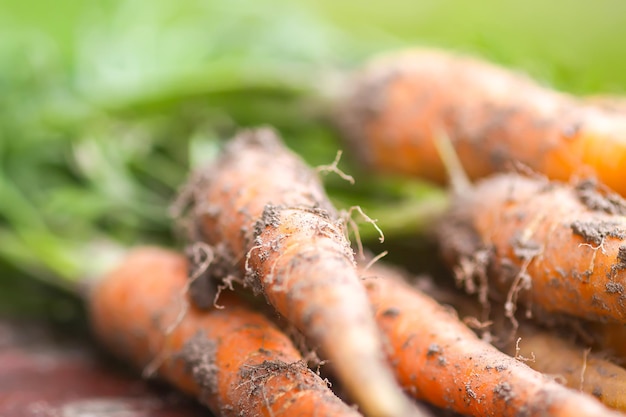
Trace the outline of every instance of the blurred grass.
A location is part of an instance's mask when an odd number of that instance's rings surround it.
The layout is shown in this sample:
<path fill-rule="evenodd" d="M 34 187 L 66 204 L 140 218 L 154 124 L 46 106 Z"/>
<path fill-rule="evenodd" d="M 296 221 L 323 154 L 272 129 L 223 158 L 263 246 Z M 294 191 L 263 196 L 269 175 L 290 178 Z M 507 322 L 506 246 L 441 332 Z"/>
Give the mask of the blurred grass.
<path fill-rule="evenodd" d="M 336 89 L 342 73 L 378 51 L 416 44 L 427 44 L 471 52 L 526 71 L 546 83 L 575 93 L 625 92 L 626 83 L 626 3 L 616 0 L 586 1 L 426 1 L 391 0 L 386 2 L 243 0 L 224 1 L 106 0 L 95 1 L 59 0 L 52 7 L 33 0 L 0 0 L 0 253 L 0 306 L 21 312 L 40 312 L 31 300 L 32 282 L 39 280 L 63 287 L 101 270 L 119 249 L 139 243 L 177 244 L 166 208 L 189 169 L 214 155 L 218 143 L 241 126 L 274 125 L 285 135 L 289 145 L 313 164 L 330 163 L 340 145 L 326 119 L 326 96 Z M 411 210 L 420 199 L 438 197 L 432 189 L 420 184 L 362 178 L 351 188 L 331 175 L 327 181 L 332 197 L 343 206 L 359 203 L 377 218 L 389 235 L 406 233 L 412 226 Z M 374 236 L 373 231 L 365 231 L 365 238 Z M 398 200 L 391 210 L 387 203 Z"/>

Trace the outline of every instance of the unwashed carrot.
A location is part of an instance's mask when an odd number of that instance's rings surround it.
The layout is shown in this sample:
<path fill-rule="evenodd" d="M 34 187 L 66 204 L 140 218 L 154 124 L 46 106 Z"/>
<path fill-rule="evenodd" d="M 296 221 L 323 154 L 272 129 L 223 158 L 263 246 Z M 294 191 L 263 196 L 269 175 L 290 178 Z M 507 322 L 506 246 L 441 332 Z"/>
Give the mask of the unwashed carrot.
<path fill-rule="evenodd" d="M 626 369 L 608 360 L 605 355 L 563 337 L 570 329 L 547 329 L 538 327 L 528 320 L 523 321 L 513 334 L 509 322 L 501 313 L 501 306 L 491 306 L 490 320 L 481 322 L 484 308 L 475 298 L 463 293 L 432 285 L 431 281 L 426 281 L 426 285 L 418 286 L 428 295 L 434 298 L 437 302 L 452 306 L 463 321 L 467 321 L 477 326 L 476 330 L 485 335 L 501 350 L 511 356 L 522 359 L 530 368 L 554 378 L 566 386 L 592 395 L 609 407 L 626 412 Z"/>
<path fill-rule="evenodd" d="M 534 326 L 523 325 L 517 330 L 515 343 L 510 343 L 505 351 L 510 355 L 524 357 L 529 367 L 555 378 L 560 382 L 569 387 L 592 395 L 611 408 L 626 411 L 626 370 L 588 349 L 577 345 L 545 330 L 540 330 Z"/>
<path fill-rule="evenodd" d="M 400 382 L 410 394 L 444 408 L 448 408 L 460 413 L 475 416 L 609 416 L 618 414 L 606 408 L 592 397 L 566 388 L 498 350 L 488 343 L 481 340 L 459 320 L 455 313 L 414 288 L 399 280 L 395 271 L 376 266 L 366 272 L 364 282 L 375 310 L 378 324 L 388 340 L 389 356 Z"/>
<path fill-rule="evenodd" d="M 470 57 L 434 50 L 416 49 L 393 54 L 374 60 L 354 81 L 347 99 L 340 106 L 340 123 L 355 152 L 373 168 L 383 171 L 422 176 L 442 183 L 447 180 L 446 170 L 437 152 L 435 141 L 444 131 L 450 137 L 464 169 L 472 179 L 496 172 L 512 170 L 518 162 L 553 179 L 568 180 L 573 176 L 593 175 L 622 195 L 626 195 L 623 168 L 626 164 L 626 114 L 589 104 L 584 100 L 551 90 L 520 74 Z"/>
<path fill-rule="evenodd" d="M 185 257 L 162 249 L 152 248 L 141 248 L 130 252 L 120 266 L 103 278 L 91 296 L 91 319 L 97 336 L 114 351 L 140 368 L 153 368 L 162 377 L 180 389 L 197 398 L 219 416 L 347 416 L 356 417 L 360 414 L 337 398 L 322 379 L 307 368 L 301 356 L 290 340 L 262 315 L 254 311 L 231 293 L 223 296 L 219 301 L 223 308 L 204 311 L 191 307 L 184 314 L 183 303 L 188 267 Z"/>
<path fill-rule="evenodd" d="M 414 404 L 405 397 L 384 360 L 381 340 L 364 290 L 358 278 L 353 252 L 347 239 L 343 222 L 328 200 L 316 173 L 294 154 L 286 149 L 274 131 L 267 129 L 244 131 L 228 144 L 217 161 L 199 176 L 190 187 L 193 191 L 193 217 L 205 242 L 216 247 L 222 259 L 209 265 L 208 276 L 214 266 L 221 272 L 224 264 L 237 265 L 246 272 L 246 283 L 258 292 L 263 293 L 270 304 L 300 330 L 328 358 L 340 381 L 365 414 L 374 417 L 397 417 L 419 413 Z"/>
<path fill-rule="evenodd" d="M 626 323 L 626 308 L 624 302 L 626 294 L 626 202 L 618 196 L 589 181 L 573 185 L 513 174 L 501 174 L 478 182 L 472 187 L 456 195 L 447 216 L 443 218 L 438 229 L 439 240 L 444 256 L 454 267 L 459 280 L 485 285 L 488 276 L 490 293 L 506 304 L 507 313 L 513 318 L 517 299 L 538 312 L 563 313 L 596 321 L 609 321 Z"/>

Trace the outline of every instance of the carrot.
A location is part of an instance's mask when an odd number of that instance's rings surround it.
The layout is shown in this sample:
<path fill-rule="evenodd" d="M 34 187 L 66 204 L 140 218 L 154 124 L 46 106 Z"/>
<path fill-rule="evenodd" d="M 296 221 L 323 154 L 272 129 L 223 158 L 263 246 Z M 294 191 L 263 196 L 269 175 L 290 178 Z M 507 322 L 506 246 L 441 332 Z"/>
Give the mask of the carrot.
<path fill-rule="evenodd" d="M 415 49 L 383 57 L 371 63 L 353 82 L 347 97 L 339 106 L 339 123 L 355 151 L 370 167 L 382 171 L 421 176 L 442 183 L 447 180 L 446 170 L 436 150 L 435 138 L 443 132 L 448 134 L 468 176 L 474 179 L 496 172 L 511 170 L 518 162 L 553 179 L 568 180 L 573 176 L 594 175 L 601 181 L 621 194 L 626 196 L 626 183 L 623 179 L 623 168 L 626 164 L 626 115 L 546 88 L 522 75 L 476 59 L 439 51 Z"/>
<path fill-rule="evenodd" d="M 548 332 L 529 325 L 521 325 L 517 332 L 518 343 L 511 343 L 505 351 L 510 355 L 519 356 L 530 359 L 526 362 L 529 367 L 545 374 L 559 378 L 564 385 L 592 395 L 611 408 L 626 411 L 626 370 L 596 354 L 590 353 L 592 349 L 586 349 Z"/>
<path fill-rule="evenodd" d="M 365 414 L 369 416 L 400 416 L 419 413 L 414 404 L 405 397 L 384 360 L 382 345 L 367 298 L 356 271 L 353 252 L 345 235 L 344 223 L 328 200 L 315 172 L 307 167 L 296 155 L 288 151 L 270 128 L 242 132 L 229 144 L 216 162 L 200 175 L 190 187 L 195 190 L 193 197 L 193 223 L 197 225 L 205 242 L 216 247 L 223 261 L 211 263 L 208 274 L 215 265 L 220 272 L 223 264 L 236 265 L 246 272 L 246 283 L 256 291 L 264 294 L 268 302 L 309 338 L 330 361 L 340 380 Z"/>
<path fill-rule="evenodd" d="M 626 201 L 589 181 L 574 186 L 541 178 L 530 178 L 515 174 L 501 174 L 481 181 L 455 197 L 449 212 L 442 220 L 438 229 L 439 241 L 445 259 L 453 265 L 458 279 L 474 285 L 478 282 L 485 286 L 488 277 L 491 294 L 505 303 L 507 314 L 513 319 L 517 299 L 541 316 L 545 313 L 562 313 L 591 320 L 626 323 L 626 309 L 624 305 L 626 278 Z"/>
<path fill-rule="evenodd" d="M 388 340 L 389 356 L 400 382 L 408 392 L 437 406 L 451 409 L 459 413 L 476 416 L 584 416 L 617 415 L 589 396 L 566 388 L 498 350 L 488 343 L 481 340 L 452 312 L 421 292 L 400 281 L 395 271 L 375 266 L 364 280 L 371 301 L 375 309 L 378 324 Z"/>
<path fill-rule="evenodd" d="M 105 277 L 91 296 L 91 317 L 94 329 L 99 338 L 115 352 L 142 368 L 157 365 L 159 375 L 180 389 L 194 396 L 219 416 L 359 416 L 357 412 L 339 400 L 319 377 L 307 368 L 299 353 L 290 340 L 262 315 L 254 311 L 231 293 L 219 299 L 223 309 L 201 310 L 191 307 L 181 319 L 181 293 L 187 281 L 187 261 L 183 256 L 158 248 L 141 248 L 130 252 L 119 267 Z"/>
<path fill-rule="evenodd" d="M 497 306 L 497 311 L 493 310 L 489 321 L 480 323 L 477 319 L 483 315 L 483 307 L 477 300 L 458 292 L 431 285 L 419 285 L 427 295 L 433 297 L 437 302 L 453 306 L 464 322 L 474 323 L 480 332 L 489 331 L 485 336 L 504 352 L 517 358 L 522 358 L 530 368 L 554 378 L 568 387 L 593 395 L 606 405 L 615 409 L 626 411 L 626 370 L 606 359 L 604 355 L 592 352 L 591 348 L 586 348 L 571 340 L 565 339 L 562 335 L 570 329 L 542 329 L 528 320 L 524 320 L 512 336 L 507 321 L 500 312 L 501 306 Z"/>
<path fill-rule="evenodd" d="M 615 323 L 592 323 L 589 330 L 594 343 L 594 348 L 598 349 L 605 353 L 614 361 L 622 366 L 626 366 L 626 325 Z"/>

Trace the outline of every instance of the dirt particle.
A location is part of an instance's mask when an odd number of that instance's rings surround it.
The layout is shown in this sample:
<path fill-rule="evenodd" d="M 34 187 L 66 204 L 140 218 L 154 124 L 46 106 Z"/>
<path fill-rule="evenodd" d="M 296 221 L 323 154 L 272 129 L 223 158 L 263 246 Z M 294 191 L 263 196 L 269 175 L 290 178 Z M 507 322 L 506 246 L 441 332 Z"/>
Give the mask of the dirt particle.
<path fill-rule="evenodd" d="M 616 276 L 619 271 L 626 269 L 626 245 L 621 245 L 618 249 L 617 262 L 611 266 L 611 273 L 607 276 L 611 279 Z"/>
<path fill-rule="evenodd" d="M 599 386 L 594 386 L 593 390 L 592 391 L 592 395 L 599 399 L 601 399 L 603 394 L 602 388 Z"/>
<path fill-rule="evenodd" d="M 623 285 L 619 283 L 610 281 L 606 285 L 606 292 L 609 294 L 623 294 L 624 290 Z"/>
<path fill-rule="evenodd" d="M 392 307 L 387 309 L 381 314 L 385 317 L 394 318 L 401 314 L 401 310 L 400 309 L 395 307 Z"/>
<path fill-rule="evenodd" d="M 436 354 L 440 354 L 444 351 L 443 350 L 438 344 L 434 343 L 432 343 L 428 348 L 427 353 L 427 357 L 431 357 L 435 355 Z"/>
<path fill-rule="evenodd" d="M 266 360 L 257 365 L 251 365 L 243 367 L 239 370 L 239 378 L 243 381 L 250 382 L 243 385 L 246 391 L 244 395 L 249 398 L 256 395 L 264 395 L 265 383 L 273 377 L 281 375 L 295 381 L 297 389 L 301 390 L 305 389 L 308 384 L 304 377 L 312 375 L 304 360 L 291 363 L 284 362 L 279 360 L 270 361 Z M 266 399 L 270 405 L 275 401 L 275 396 Z"/>
<path fill-rule="evenodd" d="M 184 345 L 177 357 L 181 359 L 184 363 L 186 371 L 190 373 L 195 381 L 199 386 L 213 394 L 217 392 L 217 376 L 218 368 L 215 364 L 216 345 L 209 340 L 203 331 L 200 331 Z"/>
<path fill-rule="evenodd" d="M 505 365 L 498 365 L 495 367 L 496 371 L 501 372 L 506 370 L 509 368 Z"/>
<path fill-rule="evenodd" d="M 606 237 L 610 237 L 620 239 L 626 239 L 626 231 L 620 228 L 621 224 L 616 222 L 597 221 L 593 222 L 575 221 L 570 226 L 574 234 L 582 237 L 588 243 L 592 243 L 596 245 L 601 245 Z"/>
<path fill-rule="evenodd" d="M 620 196 L 612 192 L 607 191 L 603 192 L 595 179 L 587 179 L 579 183 L 576 188 L 576 192 L 578 197 L 583 204 L 592 210 L 605 212 L 609 214 L 626 215 L 626 201 Z"/>
<path fill-rule="evenodd" d="M 543 248 L 538 242 L 528 239 L 523 239 L 517 234 L 513 239 L 512 246 L 515 256 L 522 260 L 527 260 L 531 259 L 540 254 Z"/>
<path fill-rule="evenodd" d="M 267 227 L 271 227 L 275 228 L 280 225 L 280 207 L 272 204 L 266 204 L 264 208 L 263 212 L 260 218 L 255 222 L 254 229 L 254 236 L 257 237 L 262 234 Z"/>
<path fill-rule="evenodd" d="M 618 250 L 617 260 L 622 264 L 626 265 L 626 245 L 621 245 Z"/>
<path fill-rule="evenodd" d="M 503 382 L 496 385 L 493 390 L 494 394 L 501 399 L 506 403 L 507 403 L 515 397 L 515 395 L 510 384 L 506 382 Z"/>
<path fill-rule="evenodd" d="M 468 399 L 471 398 L 475 400 L 477 399 L 477 395 L 476 394 L 471 388 L 471 386 L 469 382 L 465 384 L 465 389 Z"/>
<path fill-rule="evenodd" d="M 599 308 L 605 311 L 610 312 L 611 310 L 607 304 L 603 301 L 603 299 L 596 294 L 595 293 L 592 297 L 591 301 L 591 305 L 595 307 Z"/>

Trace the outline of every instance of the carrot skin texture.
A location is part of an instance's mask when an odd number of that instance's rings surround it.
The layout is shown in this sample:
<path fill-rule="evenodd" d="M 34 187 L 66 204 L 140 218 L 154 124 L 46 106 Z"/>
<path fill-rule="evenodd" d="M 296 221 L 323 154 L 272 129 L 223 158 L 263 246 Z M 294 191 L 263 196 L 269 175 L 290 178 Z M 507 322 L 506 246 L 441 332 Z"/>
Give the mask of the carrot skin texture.
<path fill-rule="evenodd" d="M 473 179 L 483 177 L 495 172 L 510 171 L 516 161 L 553 179 L 568 180 L 573 176 L 593 175 L 622 195 L 626 195 L 626 183 L 623 179 L 623 168 L 626 164 L 626 116 L 549 89 L 520 74 L 477 59 L 440 51 L 415 49 L 380 57 L 356 77 L 347 98 L 339 106 L 339 125 L 362 160 L 375 170 L 420 176 L 442 183 L 447 181 L 447 173 L 435 146 L 435 140 L 441 129 L 448 134 L 468 176 Z"/>
<path fill-rule="evenodd" d="M 590 329 L 587 329 L 591 334 L 594 340 L 594 348 L 602 351 L 609 355 L 610 358 L 622 366 L 626 366 L 626 324 L 610 323 L 593 323 Z"/>
<path fill-rule="evenodd" d="M 415 406 L 402 392 L 384 359 L 382 344 L 365 292 L 359 280 L 355 265 L 353 252 L 345 235 L 344 224 L 330 203 L 315 172 L 306 166 L 297 156 L 286 149 L 274 132 L 267 128 L 244 132 L 229 143 L 219 159 L 201 176 L 194 198 L 194 215 L 204 241 L 221 249 L 222 253 L 246 273 L 246 281 L 253 289 L 264 294 L 268 302 L 309 338 L 331 362 L 340 380 L 364 414 L 373 417 L 396 417 L 419 414 Z"/>
<path fill-rule="evenodd" d="M 608 321 L 626 323 L 626 263 L 626 203 L 618 195 L 603 193 L 591 183 L 583 182 L 577 186 L 538 178 L 531 178 L 515 174 L 500 174 L 477 182 L 471 189 L 456 196 L 447 215 L 443 218 L 438 229 L 439 242 L 445 259 L 456 268 L 459 279 L 473 279 L 476 274 L 485 273 L 489 276 L 492 295 L 504 301 L 516 279 L 527 287 L 519 292 L 520 300 L 538 312 L 561 313 L 596 321 Z M 476 267 L 475 254 L 486 250 L 488 254 L 486 265 Z"/>
<path fill-rule="evenodd" d="M 439 407 L 451 409 L 458 413 L 476 416 L 615 416 L 620 415 L 606 408 L 592 397 L 567 389 L 479 339 L 471 330 L 461 323 L 456 315 L 429 297 L 397 279 L 393 271 L 376 267 L 366 273 L 368 278 L 364 280 L 371 301 L 376 311 L 377 321 L 388 341 L 389 356 L 400 382 L 408 392 L 417 398 L 426 400 Z"/>
<path fill-rule="evenodd" d="M 139 248 L 130 252 L 120 266 L 105 277 L 93 292 L 90 303 L 91 319 L 96 336 L 114 352 L 142 368 L 155 361 L 159 362 L 158 375 L 183 391 L 197 398 L 215 413 L 222 416 L 308 416 L 319 415 L 356 417 L 361 415 L 337 398 L 321 379 L 303 364 L 301 356 L 290 340 L 262 315 L 254 311 L 232 294 L 225 294 L 219 299 L 223 309 L 200 310 L 192 306 L 171 333 L 166 334 L 165 329 L 176 323 L 181 307 L 181 292 L 187 280 L 187 262 L 184 256 L 159 248 Z"/>

